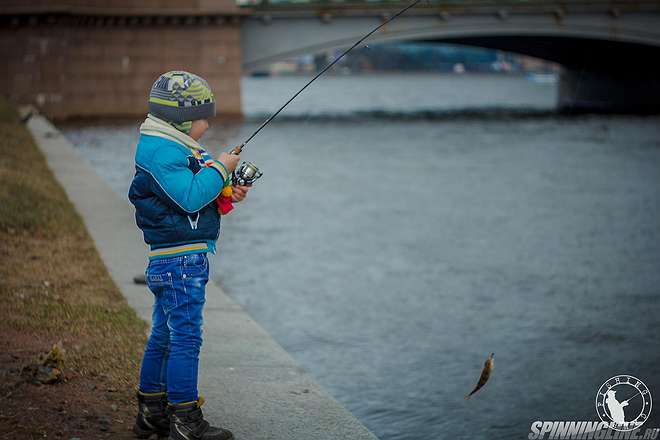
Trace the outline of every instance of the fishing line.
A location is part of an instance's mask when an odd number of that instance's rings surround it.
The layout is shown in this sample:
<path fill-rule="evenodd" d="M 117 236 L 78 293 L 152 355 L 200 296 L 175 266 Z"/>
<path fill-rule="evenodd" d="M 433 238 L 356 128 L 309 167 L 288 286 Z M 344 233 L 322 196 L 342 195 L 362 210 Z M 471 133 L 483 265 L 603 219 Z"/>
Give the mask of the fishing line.
<path fill-rule="evenodd" d="M 318 73 L 299 90 L 275 112 L 267 119 L 240 145 L 231 150 L 231 154 L 240 154 L 243 148 L 267 125 L 289 104 L 310 85 L 352 50 L 359 45 L 370 36 L 379 30 L 387 24 L 396 18 L 422 1 L 423 0 L 415 0 L 379 25 L 364 36 L 342 53 Z"/>
<path fill-rule="evenodd" d="M 628 402 L 633 399 L 637 397 L 637 396 L 641 396 L 642 395 L 639 391 L 638 393 L 631 397 L 623 401 L 622 400 L 622 404 L 624 402 Z"/>

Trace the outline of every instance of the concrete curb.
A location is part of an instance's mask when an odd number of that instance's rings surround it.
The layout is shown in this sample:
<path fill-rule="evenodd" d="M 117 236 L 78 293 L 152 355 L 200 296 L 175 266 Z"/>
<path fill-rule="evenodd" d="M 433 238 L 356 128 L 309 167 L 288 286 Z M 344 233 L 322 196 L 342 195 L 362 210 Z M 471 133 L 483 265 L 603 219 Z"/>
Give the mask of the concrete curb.
<path fill-rule="evenodd" d="M 325 392 L 271 337 L 212 281 L 207 285 L 203 343 L 200 370 L 200 387 L 206 399 L 205 413 L 212 422 L 220 423 L 233 431 L 237 439 L 301 440 L 330 439 L 376 440 L 375 436 L 350 413 Z M 150 321 L 152 296 L 145 286 L 134 285 L 132 277 L 145 271 L 147 249 L 135 224 L 132 206 L 117 196 L 84 159 L 80 157 L 62 134 L 45 118 L 37 115 L 32 117 L 27 125 L 51 168 L 81 216 L 111 276 L 130 304 L 144 320 Z"/>

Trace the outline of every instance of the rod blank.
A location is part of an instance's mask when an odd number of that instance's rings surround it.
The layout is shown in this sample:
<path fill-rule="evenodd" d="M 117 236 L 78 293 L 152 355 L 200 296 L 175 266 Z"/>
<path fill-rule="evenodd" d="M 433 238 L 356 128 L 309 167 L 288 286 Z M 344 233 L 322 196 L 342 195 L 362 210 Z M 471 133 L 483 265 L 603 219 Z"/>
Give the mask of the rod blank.
<path fill-rule="evenodd" d="M 416 0 L 396 13 L 364 36 L 349 48 L 343 52 L 334 60 L 319 72 L 298 91 L 275 112 L 260 125 L 243 143 L 232 150 L 232 153 L 239 154 L 246 145 L 290 103 L 311 84 L 352 50 L 359 45 L 370 36 L 387 24 L 423 0 Z"/>

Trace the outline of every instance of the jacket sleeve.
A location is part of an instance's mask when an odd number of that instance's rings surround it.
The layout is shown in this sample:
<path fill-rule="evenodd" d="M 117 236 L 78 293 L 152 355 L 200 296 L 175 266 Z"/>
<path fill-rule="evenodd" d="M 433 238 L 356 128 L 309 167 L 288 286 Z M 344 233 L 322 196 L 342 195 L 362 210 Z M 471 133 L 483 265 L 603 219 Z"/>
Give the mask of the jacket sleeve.
<path fill-rule="evenodd" d="M 153 156 L 148 170 L 162 191 L 174 204 L 187 213 L 193 213 L 198 211 L 218 197 L 228 177 L 226 169 L 220 162 L 214 161 L 195 174 L 189 169 L 187 156 L 183 152 L 161 148 Z"/>

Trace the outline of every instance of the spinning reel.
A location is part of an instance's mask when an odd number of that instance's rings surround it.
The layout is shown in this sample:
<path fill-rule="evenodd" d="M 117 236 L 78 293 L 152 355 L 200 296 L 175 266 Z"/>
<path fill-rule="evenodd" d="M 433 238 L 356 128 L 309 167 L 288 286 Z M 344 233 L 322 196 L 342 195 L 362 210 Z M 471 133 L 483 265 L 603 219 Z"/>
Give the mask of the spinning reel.
<path fill-rule="evenodd" d="M 232 184 L 242 186 L 250 186 L 258 179 L 264 174 L 260 171 L 258 167 L 251 162 L 244 161 L 232 174 Z"/>
<path fill-rule="evenodd" d="M 251 162 L 244 161 L 232 174 L 232 185 L 247 186 L 252 185 L 256 180 L 260 178 L 263 174 L 256 165 Z M 246 143 L 240 145 L 235 147 L 231 150 L 230 154 L 240 154 Z"/>

